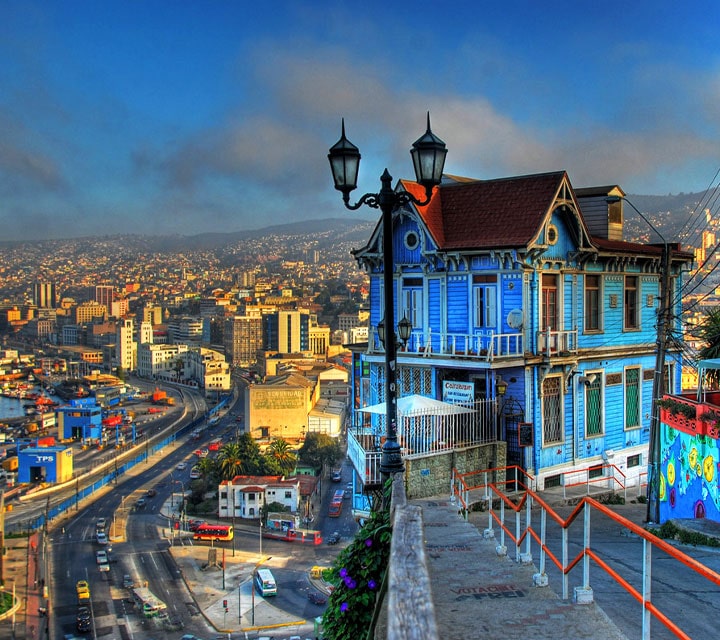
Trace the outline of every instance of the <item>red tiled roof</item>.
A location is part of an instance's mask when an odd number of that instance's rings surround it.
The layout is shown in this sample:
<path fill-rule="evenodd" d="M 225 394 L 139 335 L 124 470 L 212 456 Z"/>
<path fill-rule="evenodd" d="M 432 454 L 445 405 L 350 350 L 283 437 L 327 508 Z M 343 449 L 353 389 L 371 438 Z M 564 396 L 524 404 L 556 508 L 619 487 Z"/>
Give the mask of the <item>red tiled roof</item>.
<path fill-rule="evenodd" d="M 418 208 L 425 223 L 441 249 L 446 250 L 458 249 L 516 247 L 527 245 L 535 238 L 567 174 L 563 171 L 548 173 L 505 178 L 493 180 L 445 184 L 436 189 L 431 204 Z M 403 181 L 403 187 L 417 196 L 425 195 L 423 189 L 415 183 Z"/>

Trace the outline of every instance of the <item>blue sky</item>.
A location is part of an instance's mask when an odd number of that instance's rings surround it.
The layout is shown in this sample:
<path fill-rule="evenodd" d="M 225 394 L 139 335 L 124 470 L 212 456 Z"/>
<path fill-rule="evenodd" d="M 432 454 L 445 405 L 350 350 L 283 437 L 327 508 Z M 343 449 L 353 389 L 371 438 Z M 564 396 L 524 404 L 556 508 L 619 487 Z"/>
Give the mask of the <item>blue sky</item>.
<path fill-rule="evenodd" d="M 619 183 L 629 194 L 657 194 L 703 191 L 714 183 L 720 159 L 720 51 L 716 44 L 720 3 L 653 1 L 434 2 L 214 1 L 93 0 L 79 1 L 0 0 L 0 239 L 34 239 L 120 233 L 181 234 L 252 229 L 293 221 L 350 215 L 376 219 L 377 211 L 346 212 L 330 178 L 327 150 L 339 138 L 341 117 L 345 118 L 347 135 L 362 151 L 359 194 L 379 189 L 379 177 L 386 166 L 395 179 L 414 177 L 408 148 L 425 131 L 425 113 L 430 110 L 433 131 L 448 144 L 447 173 L 486 179 L 565 169 L 575 187 Z"/>

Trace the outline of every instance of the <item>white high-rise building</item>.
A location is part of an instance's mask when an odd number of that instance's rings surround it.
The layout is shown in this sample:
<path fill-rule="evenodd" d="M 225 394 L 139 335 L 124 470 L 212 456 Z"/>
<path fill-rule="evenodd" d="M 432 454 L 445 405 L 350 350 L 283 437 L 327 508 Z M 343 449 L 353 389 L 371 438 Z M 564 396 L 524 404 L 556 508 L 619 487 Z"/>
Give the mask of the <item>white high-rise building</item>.
<path fill-rule="evenodd" d="M 138 339 L 138 344 L 151 344 L 154 342 L 153 337 L 153 330 L 152 323 L 148 321 L 141 321 Z"/>
<path fill-rule="evenodd" d="M 116 358 L 118 366 L 127 371 L 133 371 L 136 369 L 137 349 L 137 345 L 134 334 L 134 323 L 132 319 L 120 319 L 117 323 Z"/>

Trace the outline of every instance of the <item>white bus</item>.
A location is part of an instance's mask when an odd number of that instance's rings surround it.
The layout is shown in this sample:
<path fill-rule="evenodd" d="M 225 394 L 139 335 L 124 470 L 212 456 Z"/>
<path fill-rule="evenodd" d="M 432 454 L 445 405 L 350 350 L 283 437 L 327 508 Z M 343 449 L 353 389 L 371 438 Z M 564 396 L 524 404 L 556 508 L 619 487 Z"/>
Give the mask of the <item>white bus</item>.
<path fill-rule="evenodd" d="M 255 575 L 255 584 L 261 596 L 269 596 L 277 594 L 277 586 L 274 578 L 270 570 L 266 569 L 258 569 Z"/>

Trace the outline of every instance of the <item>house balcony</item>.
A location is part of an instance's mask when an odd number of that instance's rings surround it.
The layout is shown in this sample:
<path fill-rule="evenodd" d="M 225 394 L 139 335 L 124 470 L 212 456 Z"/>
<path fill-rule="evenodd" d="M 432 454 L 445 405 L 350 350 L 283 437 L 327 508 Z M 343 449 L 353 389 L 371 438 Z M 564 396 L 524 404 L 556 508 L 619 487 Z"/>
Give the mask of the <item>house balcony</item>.
<path fill-rule="evenodd" d="M 411 354 L 429 358 L 445 358 L 449 356 L 466 358 L 489 362 L 499 359 L 521 358 L 524 354 L 523 333 L 515 333 L 500 334 L 490 331 L 484 331 L 473 334 L 451 333 L 440 333 L 429 330 L 425 331 L 414 330 L 405 346 L 398 345 L 398 351 L 407 354 Z M 368 342 L 368 353 L 384 353 L 384 348 L 379 338 L 376 327 L 371 327 L 372 334 Z"/>
<path fill-rule="evenodd" d="M 665 395 L 658 403 L 660 411 L 660 421 L 665 424 L 677 430 L 690 434 L 705 435 L 716 439 L 720 437 L 720 391 L 706 393 L 702 402 L 698 401 L 695 392 L 691 395 Z"/>
<path fill-rule="evenodd" d="M 548 329 L 536 333 L 537 354 L 551 357 L 566 354 L 575 354 L 578 350 L 578 333 L 577 329 L 569 330 L 552 330 Z"/>
<path fill-rule="evenodd" d="M 398 345 L 398 352 L 428 358 L 460 357 L 490 363 L 496 361 L 523 358 L 529 349 L 522 333 L 496 333 L 492 331 L 479 331 L 473 334 L 451 333 L 442 333 L 414 330 L 405 346 Z M 567 354 L 575 354 L 578 350 L 578 330 L 553 331 L 547 330 L 536 334 L 536 355 L 551 357 Z M 379 339 L 376 327 L 371 327 L 372 334 L 368 342 L 368 353 L 377 354 L 384 352 L 384 347 Z"/>

